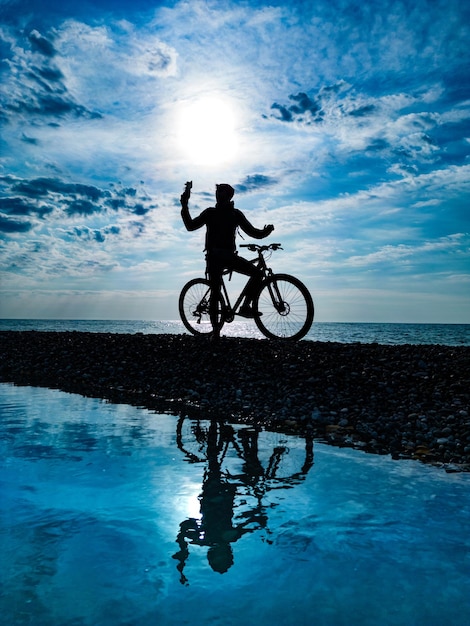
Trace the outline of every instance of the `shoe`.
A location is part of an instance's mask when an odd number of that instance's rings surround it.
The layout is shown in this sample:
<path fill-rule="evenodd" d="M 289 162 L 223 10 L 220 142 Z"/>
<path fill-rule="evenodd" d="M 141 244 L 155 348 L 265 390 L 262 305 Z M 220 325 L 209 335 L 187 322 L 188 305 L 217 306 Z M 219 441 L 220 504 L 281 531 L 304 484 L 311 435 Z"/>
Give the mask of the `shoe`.
<path fill-rule="evenodd" d="M 238 312 L 238 316 L 239 315 L 243 317 L 252 319 L 256 316 L 260 316 L 263 314 L 260 312 L 255 312 L 251 306 L 247 305 L 243 305 Z"/>

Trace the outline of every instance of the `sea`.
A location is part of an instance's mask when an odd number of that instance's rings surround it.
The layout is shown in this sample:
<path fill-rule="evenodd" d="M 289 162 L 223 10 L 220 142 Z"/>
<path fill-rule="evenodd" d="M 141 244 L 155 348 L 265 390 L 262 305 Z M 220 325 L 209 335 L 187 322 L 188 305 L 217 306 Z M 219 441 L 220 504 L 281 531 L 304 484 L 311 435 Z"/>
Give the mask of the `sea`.
<path fill-rule="evenodd" d="M 372 323 L 314 322 L 311 329 L 304 339 L 308 341 L 349 343 L 376 343 L 386 345 L 429 344 L 453 346 L 470 346 L 470 324 Z M 45 331 L 68 332 L 72 331 L 104 333 L 145 334 L 186 334 L 187 331 L 180 320 L 161 320 L 157 321 L 141 320 L 106 320 L 32 319 L 0 319 L 0 330 L 27 331 Z M 252 321 L 236 321 L 223 327 L 222 335 L 234 337 L 259 338 L 263 337 Z"/>
<path fill-rule="evenodd" d="M 437 467 L 309 441 L 307 437 L 252 429 L 243 425 L 219 428 L 216 422 L 161 414 L 128 405 L 117 405 L 56 390 L 0 384 L 0 615 L 4 626 L 185 626 L 196 623 L 200 626 L 273 626 L 380 626 L 454 626 L 467 624 L 470 613 L 470 473 L 448 473 Z"/>

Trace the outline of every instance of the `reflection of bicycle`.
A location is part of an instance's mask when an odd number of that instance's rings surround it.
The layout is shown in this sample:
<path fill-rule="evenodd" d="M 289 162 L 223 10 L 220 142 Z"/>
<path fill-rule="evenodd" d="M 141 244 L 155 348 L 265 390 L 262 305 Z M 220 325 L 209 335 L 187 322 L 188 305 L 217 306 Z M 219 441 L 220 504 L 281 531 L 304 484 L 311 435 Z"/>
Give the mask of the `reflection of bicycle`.
<path fill-rule="evenodd" d="M 269 482 L 269 490 L 275 488 L 277 483 L 283 489 L 303 481 L 313 463 L 313 439 L 308 436 L 300 437 L 249 426 L 233 426 L 221 420 L 199 419 L 182 416 L 177 423 L 176 442 L 178 447 L 185 455 L 190 463 L 216 462 L 220 469 L 225 465 L 227 474 L 239 479 L 243 476 L 243 482 Z M 244 464 L 237 468 L 236 459 Z"/>
<path fill-rule="evenodd" d="M 269 543 L 268 510 L 276 505 L 275 500 L 268 503 L 263 501 L 270 491 L 291 488 L 303 481 L 313 464 L 313 439 L 310 435 L 303 438 L 279 434 L 248 426 L 238 426 L 227 424 L 224 420 L 194 419 L 182 416 L 177 423 L 176 442 L 188 462 L 205 465 L 203 481 L 199 497 L 200 507 L 199 516 L 187 518 L 181 522 L 176 540 L 179 550 L 171 557 L 178 562 L 177 569 L 180 573 L 180 582 L 185 585 L 189 584 L 185 571 L 191 545 L 206 547 L 208 563 L 215 572 L 224 573 L 235 563 L 232 545 L 247 533 L 262 531 L 265 535 L 264 541 Z"/>
<path fill-rule="evenodd" d="M 314 306 L 312 298 L 306 286 L 296 277 L 286 274 L 274 274 L 266 264 L 265 253 L 281 249 L 281 244 L 274 243 L 269 245 L 241 244 L 259 255 L 252 261 L 263 273 L 263 280 L 260 291 L 254 299 L 253 306 L 255 312 L 254 320 L 259 330 L 268 338 L 297 340 L 305 336 L 312 324 L 314 316 Z M 213 331 L 209 313 L 210 291 L 209 281 L 204 278 L 195 278 L 184 285 L 179 298 L 179 312 L 185 327 L 193 334 L 205 334 Z M 224 280 L 222 277 L 221 296 L 218 307 L 219 331 L 224 324 L 233 322 L 246 295 L 246 285 L 232 307 Z M 230 270 L 226 270 L 224 274 L 231 274 Z"/>

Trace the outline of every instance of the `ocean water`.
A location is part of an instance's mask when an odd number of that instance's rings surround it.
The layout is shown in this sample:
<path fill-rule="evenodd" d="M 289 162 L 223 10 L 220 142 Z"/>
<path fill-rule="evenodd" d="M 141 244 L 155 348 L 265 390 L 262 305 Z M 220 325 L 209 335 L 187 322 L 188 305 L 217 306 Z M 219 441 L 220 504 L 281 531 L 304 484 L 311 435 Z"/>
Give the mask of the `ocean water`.
<path fill-rule="evenodd" d="M 332 323 L 315 322 L 304 340 L 327 342 L 353 343 L 406 344 L 435 344 L 457 346 L 470 346 L 470 324 L 414 324 L 392 323 Z M 103 320 L 70 320 L 0 319 L 0 330 L 74 331 L 95 332 L 159 334 L 164 333 L 175 334 L 188 333 L 180 320 L 149 321 Z M 253 321 L 236 321 L 231 324 L 225 324 L 221 335 L 257 338 L 263 338 Z"/>
<path fill-rule="evenodd" d="M 330 447 L 298 437 L 175 417 L 52 390 L 0 384 L 0 621 L 7 626 L 179 626 L 188 624 L 231 626 L 311 626 L 455 626 L 468 623 L 470 607 L 470 474 L 453 474 L 411 460 L 397 461 L 355 450 Z"/>

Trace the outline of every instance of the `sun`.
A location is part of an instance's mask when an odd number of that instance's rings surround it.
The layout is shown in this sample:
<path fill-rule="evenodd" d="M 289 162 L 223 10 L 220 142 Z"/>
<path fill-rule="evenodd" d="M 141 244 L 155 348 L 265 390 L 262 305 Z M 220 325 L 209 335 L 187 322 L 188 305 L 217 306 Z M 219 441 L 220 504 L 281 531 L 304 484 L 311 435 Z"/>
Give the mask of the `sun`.
<path fill-rule="evenodd" d="M 235 158 L 238 146 L 237 133 L 237 117 L 234 106 L 229 100 L 216 96 L 207 96 L 182 104 L 178 112 L 177 125 L 177 137 L 178 145 L 185 158 L 197 165 L 213 165 L 230 161 Z"/>

